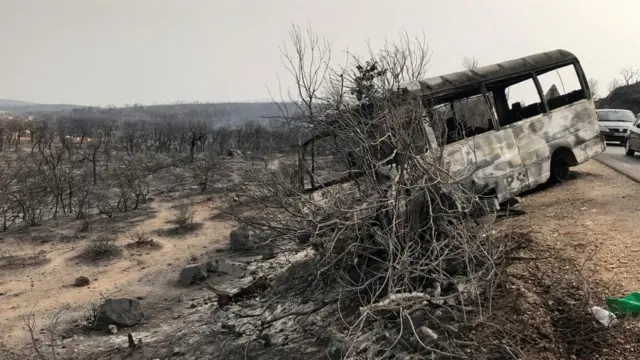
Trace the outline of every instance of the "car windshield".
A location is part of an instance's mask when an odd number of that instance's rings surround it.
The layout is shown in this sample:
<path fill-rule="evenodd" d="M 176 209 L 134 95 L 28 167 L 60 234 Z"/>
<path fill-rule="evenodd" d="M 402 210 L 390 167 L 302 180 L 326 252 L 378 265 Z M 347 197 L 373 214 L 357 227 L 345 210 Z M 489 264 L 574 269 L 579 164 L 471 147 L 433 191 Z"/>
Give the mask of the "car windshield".
<path fill-rule="evenodd" d="M 629 122 L 634 122 L 635 118 L 630 111 L 620 110 L 621 111 L 613 110 L 608 111 L 597 111 L 598 121 L 608 121 Z"/>

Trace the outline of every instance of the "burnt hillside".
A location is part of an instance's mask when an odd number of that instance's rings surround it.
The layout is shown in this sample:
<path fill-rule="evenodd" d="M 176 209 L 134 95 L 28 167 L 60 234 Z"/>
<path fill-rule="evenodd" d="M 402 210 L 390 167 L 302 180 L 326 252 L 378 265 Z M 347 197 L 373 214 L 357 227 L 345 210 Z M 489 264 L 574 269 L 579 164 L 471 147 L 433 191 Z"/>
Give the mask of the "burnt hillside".
<path fill-rule="evenodd" d="M 630 110 L 635 114 L 640 113 L 640 83 L 618 87 L 607 96 L 596 101 L 596 107 L 600 109 L 603 108 L 617 108 Z"/>

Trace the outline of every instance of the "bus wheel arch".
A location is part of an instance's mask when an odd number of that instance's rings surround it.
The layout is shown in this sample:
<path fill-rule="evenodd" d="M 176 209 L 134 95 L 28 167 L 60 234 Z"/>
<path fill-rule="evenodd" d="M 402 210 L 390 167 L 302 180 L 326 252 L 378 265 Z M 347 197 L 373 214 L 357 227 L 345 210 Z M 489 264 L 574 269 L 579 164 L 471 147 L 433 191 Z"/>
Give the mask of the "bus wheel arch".
<path fill-rule="evenodd" d="M 551 156 L 550 173 L 549 183 L 555 184 L 562 183 L 569 179 L 570 172 L 569 168 L 577 165 L 577 160 L 575 155 L 571 149 L 564 147 L 560 147 L 555 149 Z"/>

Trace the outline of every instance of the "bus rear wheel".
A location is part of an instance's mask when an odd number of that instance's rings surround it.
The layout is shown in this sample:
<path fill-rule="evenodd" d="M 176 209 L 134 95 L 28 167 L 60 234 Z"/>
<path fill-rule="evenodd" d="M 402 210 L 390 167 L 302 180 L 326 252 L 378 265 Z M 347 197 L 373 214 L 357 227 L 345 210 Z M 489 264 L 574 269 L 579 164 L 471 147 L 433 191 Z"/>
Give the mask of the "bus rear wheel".
<path fill-rule="evenodd" d="M 569 164 L 566 159 L 562 156 L 554 156 L 551 161 L 550 176 L 549 182 L 552 184 L 559 184 L 564 182 L 569 179 L 570 172 L 570 168 Z"/>

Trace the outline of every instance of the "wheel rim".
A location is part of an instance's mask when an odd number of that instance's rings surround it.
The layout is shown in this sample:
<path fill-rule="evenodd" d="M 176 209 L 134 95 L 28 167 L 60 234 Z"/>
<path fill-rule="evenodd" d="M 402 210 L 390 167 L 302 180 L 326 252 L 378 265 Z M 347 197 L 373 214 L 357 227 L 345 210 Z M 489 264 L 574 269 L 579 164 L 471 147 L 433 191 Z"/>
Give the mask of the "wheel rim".
<path fill-rule="evenodd" d="M 569 167 L 564 161 L 560 160 L 554 165 L 553 172 L 555 178 L 557 182 L 563 182 L 567 180 L 569 176 Z"/>
<path fill-rule="evenodd" d="M 564 166 L 557 168 L 556 176 L 559 181 L 562 182 L 566 181 L 568 178 L 569 172 L 569 168 L 565 166 Z"/>

